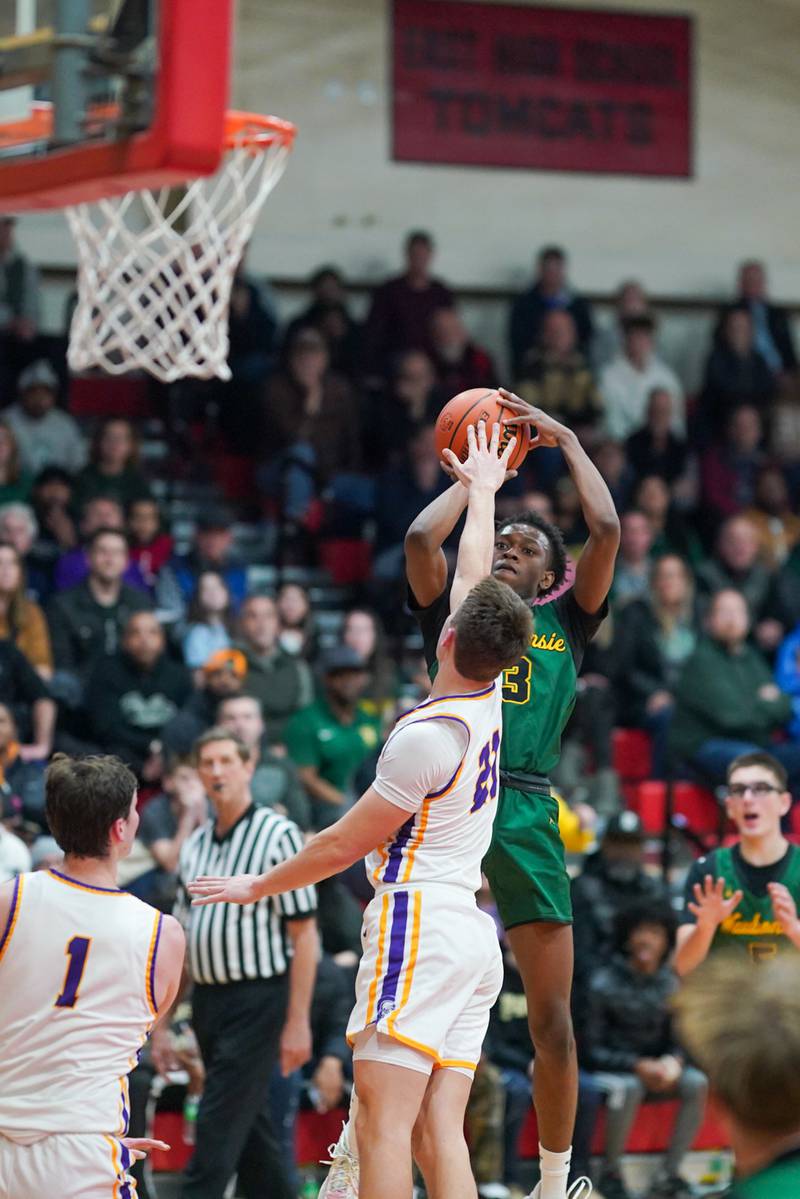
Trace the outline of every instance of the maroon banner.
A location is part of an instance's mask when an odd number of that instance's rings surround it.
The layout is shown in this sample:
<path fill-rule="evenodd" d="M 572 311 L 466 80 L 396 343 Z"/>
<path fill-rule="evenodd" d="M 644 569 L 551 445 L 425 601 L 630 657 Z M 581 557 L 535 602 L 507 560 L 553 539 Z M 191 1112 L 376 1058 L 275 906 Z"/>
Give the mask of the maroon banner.
<path fill-rule="evenodd" d="M 627 12 L 437 0 L 393 0 L 393 158 L 402 161 L 569 171 L 686 177 L 692 174 L 692 23 L 688 17 L 643 15 Z"/>

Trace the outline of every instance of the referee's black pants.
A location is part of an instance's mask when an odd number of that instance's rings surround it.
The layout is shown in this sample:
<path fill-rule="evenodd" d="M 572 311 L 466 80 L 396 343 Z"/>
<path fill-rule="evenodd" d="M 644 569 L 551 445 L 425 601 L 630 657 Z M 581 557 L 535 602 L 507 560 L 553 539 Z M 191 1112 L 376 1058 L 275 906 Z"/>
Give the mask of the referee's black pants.
<path fill-rule="evenodd" d="M 223 1199 L 225 1188 L 233 1174 L 238 1173 L 238 1192 L 246 1199 L 295 1199 L 282 1162 L 280 1143 L 269 1116 L 269 1080 L 277 1060 L 288 995 L 288 977 L 270 979 L 238 982 L 226 985 L 201 985 L 194 987 L 192 1023 L 206 1068 L 206 1083 L 197 1118 L 195 1151 L 186 1171 L 181 1199 Z"/>

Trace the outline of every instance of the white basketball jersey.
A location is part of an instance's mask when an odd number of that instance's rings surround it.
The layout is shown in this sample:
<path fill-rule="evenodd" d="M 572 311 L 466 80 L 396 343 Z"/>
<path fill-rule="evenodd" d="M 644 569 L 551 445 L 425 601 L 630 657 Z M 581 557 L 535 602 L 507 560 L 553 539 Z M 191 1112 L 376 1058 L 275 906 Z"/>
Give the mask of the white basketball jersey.
<path fill-rule="evenodd" d="M 0 929 L 0 1134 L 20 1141 L 37 1135 L 66 1132 L 123 1135 L 127 1130 L 129 1108 L 127 1078 L 157 1016 L 154 988 L 155 970 L 162 917 L 156 910 L 123 891 L 86 886 L 54 870 L 19 876 L 5 933 Z"/>
<path fill-rule="evenodd" d="M 431 882 L 452 883 L 476 892 L 481 884 L 481 862 L 489 847 L 496 808 L 502 727 L 500 685 L 495 682 L 477 693 L 441 697 L 424 702 L 397 722 L 381 753 L 376 773 L 375 789 L 385 798 L 404 807 L 403 795 L 412 796 L 416 784 L 436 754 L 432 752 L 431 737 L 460 737 L 461 757 L 449 753 L 455 764 L 450 778 L 436 779 L 437 785 L 422 795 L 421 805 L 414 799 L 407 804 L 411 815 L 394 836 L 371 853 L 366 860 L 368 875 L 375 887 Z M 417 731 L 423 723 L 424 734 Z"/>

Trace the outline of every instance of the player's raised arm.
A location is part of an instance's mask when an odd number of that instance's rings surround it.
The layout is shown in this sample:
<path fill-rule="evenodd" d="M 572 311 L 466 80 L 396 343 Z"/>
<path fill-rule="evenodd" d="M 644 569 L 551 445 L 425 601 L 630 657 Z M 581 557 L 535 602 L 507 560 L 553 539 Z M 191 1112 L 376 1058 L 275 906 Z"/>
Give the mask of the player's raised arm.
<path fill-rule="evenodd" d="M 512 438 L 498 457 L 500 427 L 497 423 L 493 425 L 491 439 L 487 445 L 486 424 L 480 421 L 476 429 L 471 424 L 468 429 L 469 454 L 463 464 L 450 449 L 444 449 L 444 457 L 461 484 L 468 489 L 467 517 L 459 545 L 456 570 L 450 594 L 450 612 L 454 612 L 471 589 L 491 573 L 495 530 L 495 494 L 505 480 L 509 460 L 516 445 L 516 438 Z"/>

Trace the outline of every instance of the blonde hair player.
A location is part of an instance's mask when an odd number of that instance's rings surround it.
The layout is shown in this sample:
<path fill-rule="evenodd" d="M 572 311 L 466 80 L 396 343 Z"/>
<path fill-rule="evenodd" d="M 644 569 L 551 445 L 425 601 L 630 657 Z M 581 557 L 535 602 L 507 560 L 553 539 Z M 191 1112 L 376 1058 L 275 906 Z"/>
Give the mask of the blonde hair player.
<path fill-rule="evenodd" d="M 495 425 L 488 446 L 484 425 L 470 435 L 468 458 L 463 465 L 451 455 L 450 464 L 470 491 L 451 597 L 451 612 L 437 645 L 438 673 L 429 698 L 399 721 L 382 750 L 374 783 L 342 819 L 314 837 L 294 859 L 261 876 L 199 880 L 188 887 L 197 902 L 252 902 L 260 897 L 322 880 L 363 857 L 376 894 L 364 915 L 362 956 L 356 986 L 356 1002 L 348 1025 L 358 1100 L 355 1123 L 360 1156 L 360 1179 L 342 1180 L 347 1189 L 329 1179 L 323 1194 L 358 1194 L 361 1199 L 408 1199 L 412 1192 L 412 1151 L 423 1172 L 430 1199 L 467 1199 L 476 1195 L 463 1128 L 464 1113 L 490 1012 L 502 982 L 502 964 L 494 922 L 476 906 L 481 860 L 489 844 L 497 796 L 501 726 L 500 673 L 521 656 L 533 633 L 530 608 L 505 584 L 489 577 L 494 535 L 494 495 L 503 482 L 515 438 L 498 458 L 499 426 Z"/>
<path fill-rule="evenodd" d="M 127 1079 L 152 1028 L 172 1004 L 180 982 L 185 938 L 178 922 L 117 888 L 117 864 L 129 854 L 138 826 L 136 777 L 119 759 L 106 755 L 77 760 L 56 754 L 46 775 L 46 810 L 49 827 L 65 855 L 63 867 L 24 875 L 0 887 L 0 996 L 0 1196 L 30 1199 L 56 1194 L 62 1199 L 133 1199 L 137 1185 L 127 1172 L 131 1162 L 162 1142 L 126 1138 L 129 1106 Z"/>

